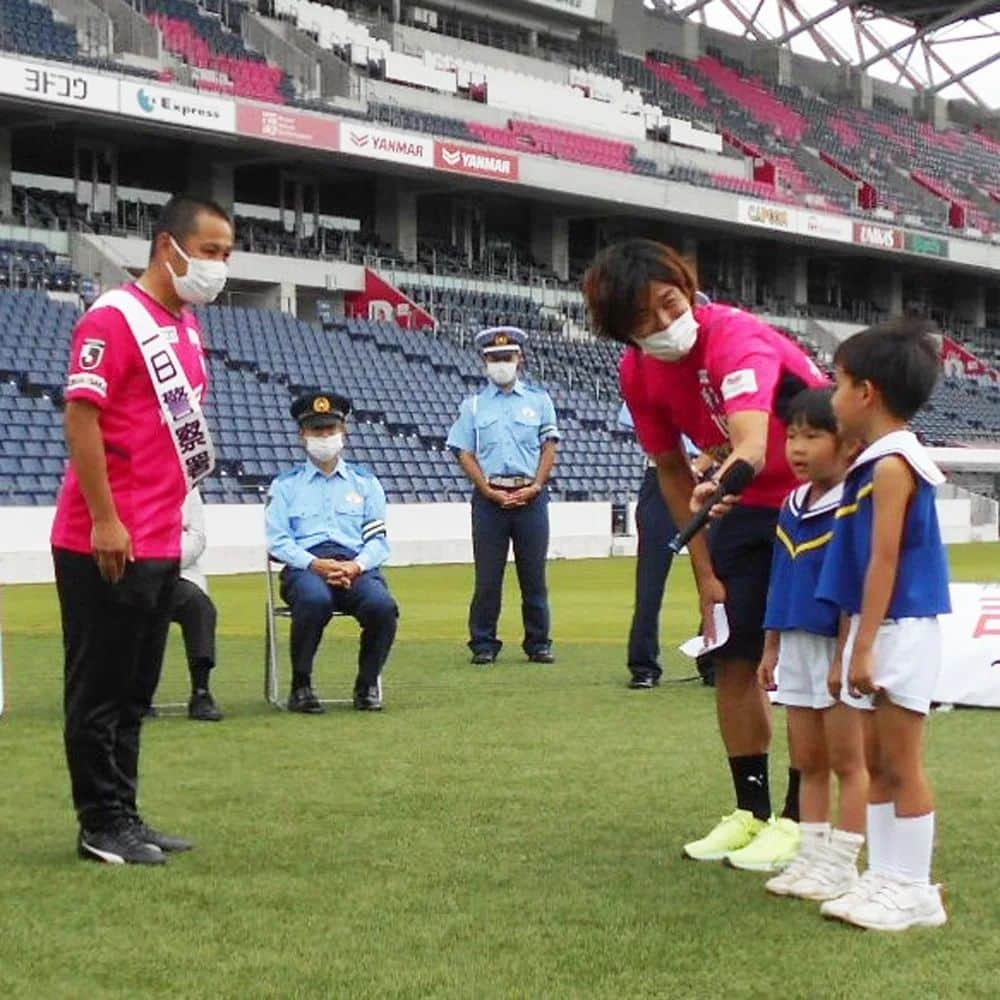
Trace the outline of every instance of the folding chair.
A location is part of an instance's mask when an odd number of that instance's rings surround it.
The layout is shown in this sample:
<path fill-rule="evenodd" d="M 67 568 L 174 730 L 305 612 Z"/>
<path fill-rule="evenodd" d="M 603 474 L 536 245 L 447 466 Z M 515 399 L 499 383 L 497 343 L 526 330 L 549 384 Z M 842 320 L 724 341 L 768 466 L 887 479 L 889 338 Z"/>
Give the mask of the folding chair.
<path fill-rule="evenodd" d="M 284 564 L 267 554 L 266 561 L 265 647 L 264 654 L 264 693 L 266 701 L 277 709 L 286 708 L 286 701 L 279 697 L 279 660 L 276 625 L 278 619 L 291 619 L 291 608 L 277 601 L 274 577 L 275 570 L 279 570 Z M 320 699 L 322 704 L 352 704 L 352 699 Z M 344 612 L 334 612 L 333 617 L 344 617 Z"/>

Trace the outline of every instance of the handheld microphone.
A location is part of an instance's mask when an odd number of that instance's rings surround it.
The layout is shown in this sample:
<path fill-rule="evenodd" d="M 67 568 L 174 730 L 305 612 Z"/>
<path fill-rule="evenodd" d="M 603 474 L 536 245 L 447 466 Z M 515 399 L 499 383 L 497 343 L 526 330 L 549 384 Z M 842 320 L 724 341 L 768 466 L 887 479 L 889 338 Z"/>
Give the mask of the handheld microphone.
<path fill-rule="evenodd" d="M 717 489 L 683 529 L 676 534 L 667 547 L 674 553 L 679 553 L 709 521 L 712 508 L 728 495 L 740 495 L 756 475 L 754 467 L 746 460 L 736 460 L 722 475 Z"/>

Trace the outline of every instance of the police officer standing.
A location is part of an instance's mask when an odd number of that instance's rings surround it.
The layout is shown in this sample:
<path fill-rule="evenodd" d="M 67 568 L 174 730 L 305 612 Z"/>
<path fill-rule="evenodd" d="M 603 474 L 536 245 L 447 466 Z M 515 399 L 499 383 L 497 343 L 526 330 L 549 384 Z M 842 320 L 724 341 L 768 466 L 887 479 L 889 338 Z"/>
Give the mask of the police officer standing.
<path fill-rule="evenodd" d="M 353 703 L 358 710 L 378 711 L 382 708 L 380 677 L 397 633 L 398 608 L 379 569 L 389 556 L 385 522 L 386 499 L 379 480 L 363 466 L 342 459 L 351 402 L 344 396 L 328 392 L 302 396 L 293 402 L 289 411 L 300 427 L 300 437 L 309 459 L 302 465 L 279 475 L 271 484 L 266 515 L 266 530 L 269 555 L 285 564 L 281 574 L 281 595 L 291 608 L 292 687 L 288 711 L 319 715 L 324 709 L 312 686 L 313 661 L 323 632 L 334 612 L 345 612 L 358 620 L 362 629 Z"/>
<path fill-rule="evenodd" d="M 484 359 L 489 386 L 462 402 L 459 415 L 446 441 L 476 489 L 472 498 L 472 533 L 475 568 L 475 587 L 469 614 L 470 645 L 473 664 L 492 665 L 503 645 L 497 636 L 504 572 L 511 543 L 522 596 L 523 648 L 531 662 L 552 664 L 550 617 L 545 571 L 549 536 L 547 481 L 555 463 L 559 435 L 553 401 L 543 389 L 525 384 L 518 377 L 526 334 L 515 327 L 501 327 L 484 330 L 474 340 Z"/>

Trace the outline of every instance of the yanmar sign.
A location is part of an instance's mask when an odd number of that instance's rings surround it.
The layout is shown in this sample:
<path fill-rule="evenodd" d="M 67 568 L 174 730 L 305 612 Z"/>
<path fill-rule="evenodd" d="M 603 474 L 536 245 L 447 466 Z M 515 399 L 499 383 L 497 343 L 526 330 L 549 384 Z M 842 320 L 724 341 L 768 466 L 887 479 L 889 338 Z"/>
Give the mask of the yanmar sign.
<path fill-rule="evenodd" d="M 424 167 L 434 167 L 434 143 L 432 139 L 406 133 L 391 132 L 381 129 L 358 125 L 350 125 L 345 123 L 340 130 L 340 150 L 344 153 L 408 165 Z"/>
<path fill-rule="evenodd" d="M 446 142 L 436 141 L 435 146 L 435 168 L 484 178 L 514 182 L 518 180 L 519 169 L 518 156 L 511 154 Z"/>
<path fill-rule="evenodd" d="M 904 236 L 902 230 L 870 223 L 863 223 L 855 222 L 854 227 L 854 242 L 860 245 L 888 250 L 902 250 L 904 246 Z"/>

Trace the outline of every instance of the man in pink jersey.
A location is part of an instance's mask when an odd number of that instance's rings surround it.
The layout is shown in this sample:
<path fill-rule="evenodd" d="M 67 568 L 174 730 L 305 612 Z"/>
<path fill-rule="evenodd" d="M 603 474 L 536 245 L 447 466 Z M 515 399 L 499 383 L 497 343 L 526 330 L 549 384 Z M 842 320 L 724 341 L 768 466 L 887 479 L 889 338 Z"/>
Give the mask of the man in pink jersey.
<path fill-rule="evenodd" d="M 214 453 L 201 405 L 207 383 L 199 324 L 189 306 L 213 301 L 225 284 L 234 231 L 226 212 L 212 202 L 177 196 L 165 205 L 153 239 L 149 265 L 137 281 L 100 297 L 74 329 L 66 391 L 65 430 L 70 462 L 60 493 L 51 538 L 65 649 L 65 742 L 74 803 L 80 825 L 79 856 L 109 863 L 163 864 L 166 852 L 189 850 L 189 842 L 156 831 L 141 821 L 136 800 L 141 720 L 155 690 L 162 663 L 181 548 L 181 511 L 187 493 L 213 468 Z"/>
<path fill-rule="evenodd" d="M 688 545 L 707 639 L 714 639 L 713 607 L 724 603 L 730 632 L 726 644 L 713 651 L 719 726 L 730 764 L 737 808 L 702 839 L 685 844 L 683 855 L 699 861 L 724 860 L 735 867 L 769 871 L 788 863 L 798 850 L 798 772 L 790 767 L 789 791 L 781 818 L 772 818 L 767 758 L 771 737 L 769 703 L 754 678 L 763 647 L 765 606 L 778 513 L 783 500 L 798 482 L 785 458 L 785 407 L 801 389 L 826 383 L 824 376 L 798 346 L 752 315 L 738 309 L 696 301 L 697 286 L 693 269 L 674 249 L 651 240 L 633 239 L 604 250 L 589 269 L 584 286 L 595 334 L 628 344 L 620 366 L 621 387 L 643 449 L 656 460 L 660 485 L 675 523 L 681 528 L 716 489 L 719 477 L 738 460 L 748 463 L 756 473 L 736 507 Z M 695 486 L 680 435 L 686 434 L 701 450 L 729 452 L 712 482 Z"/>

